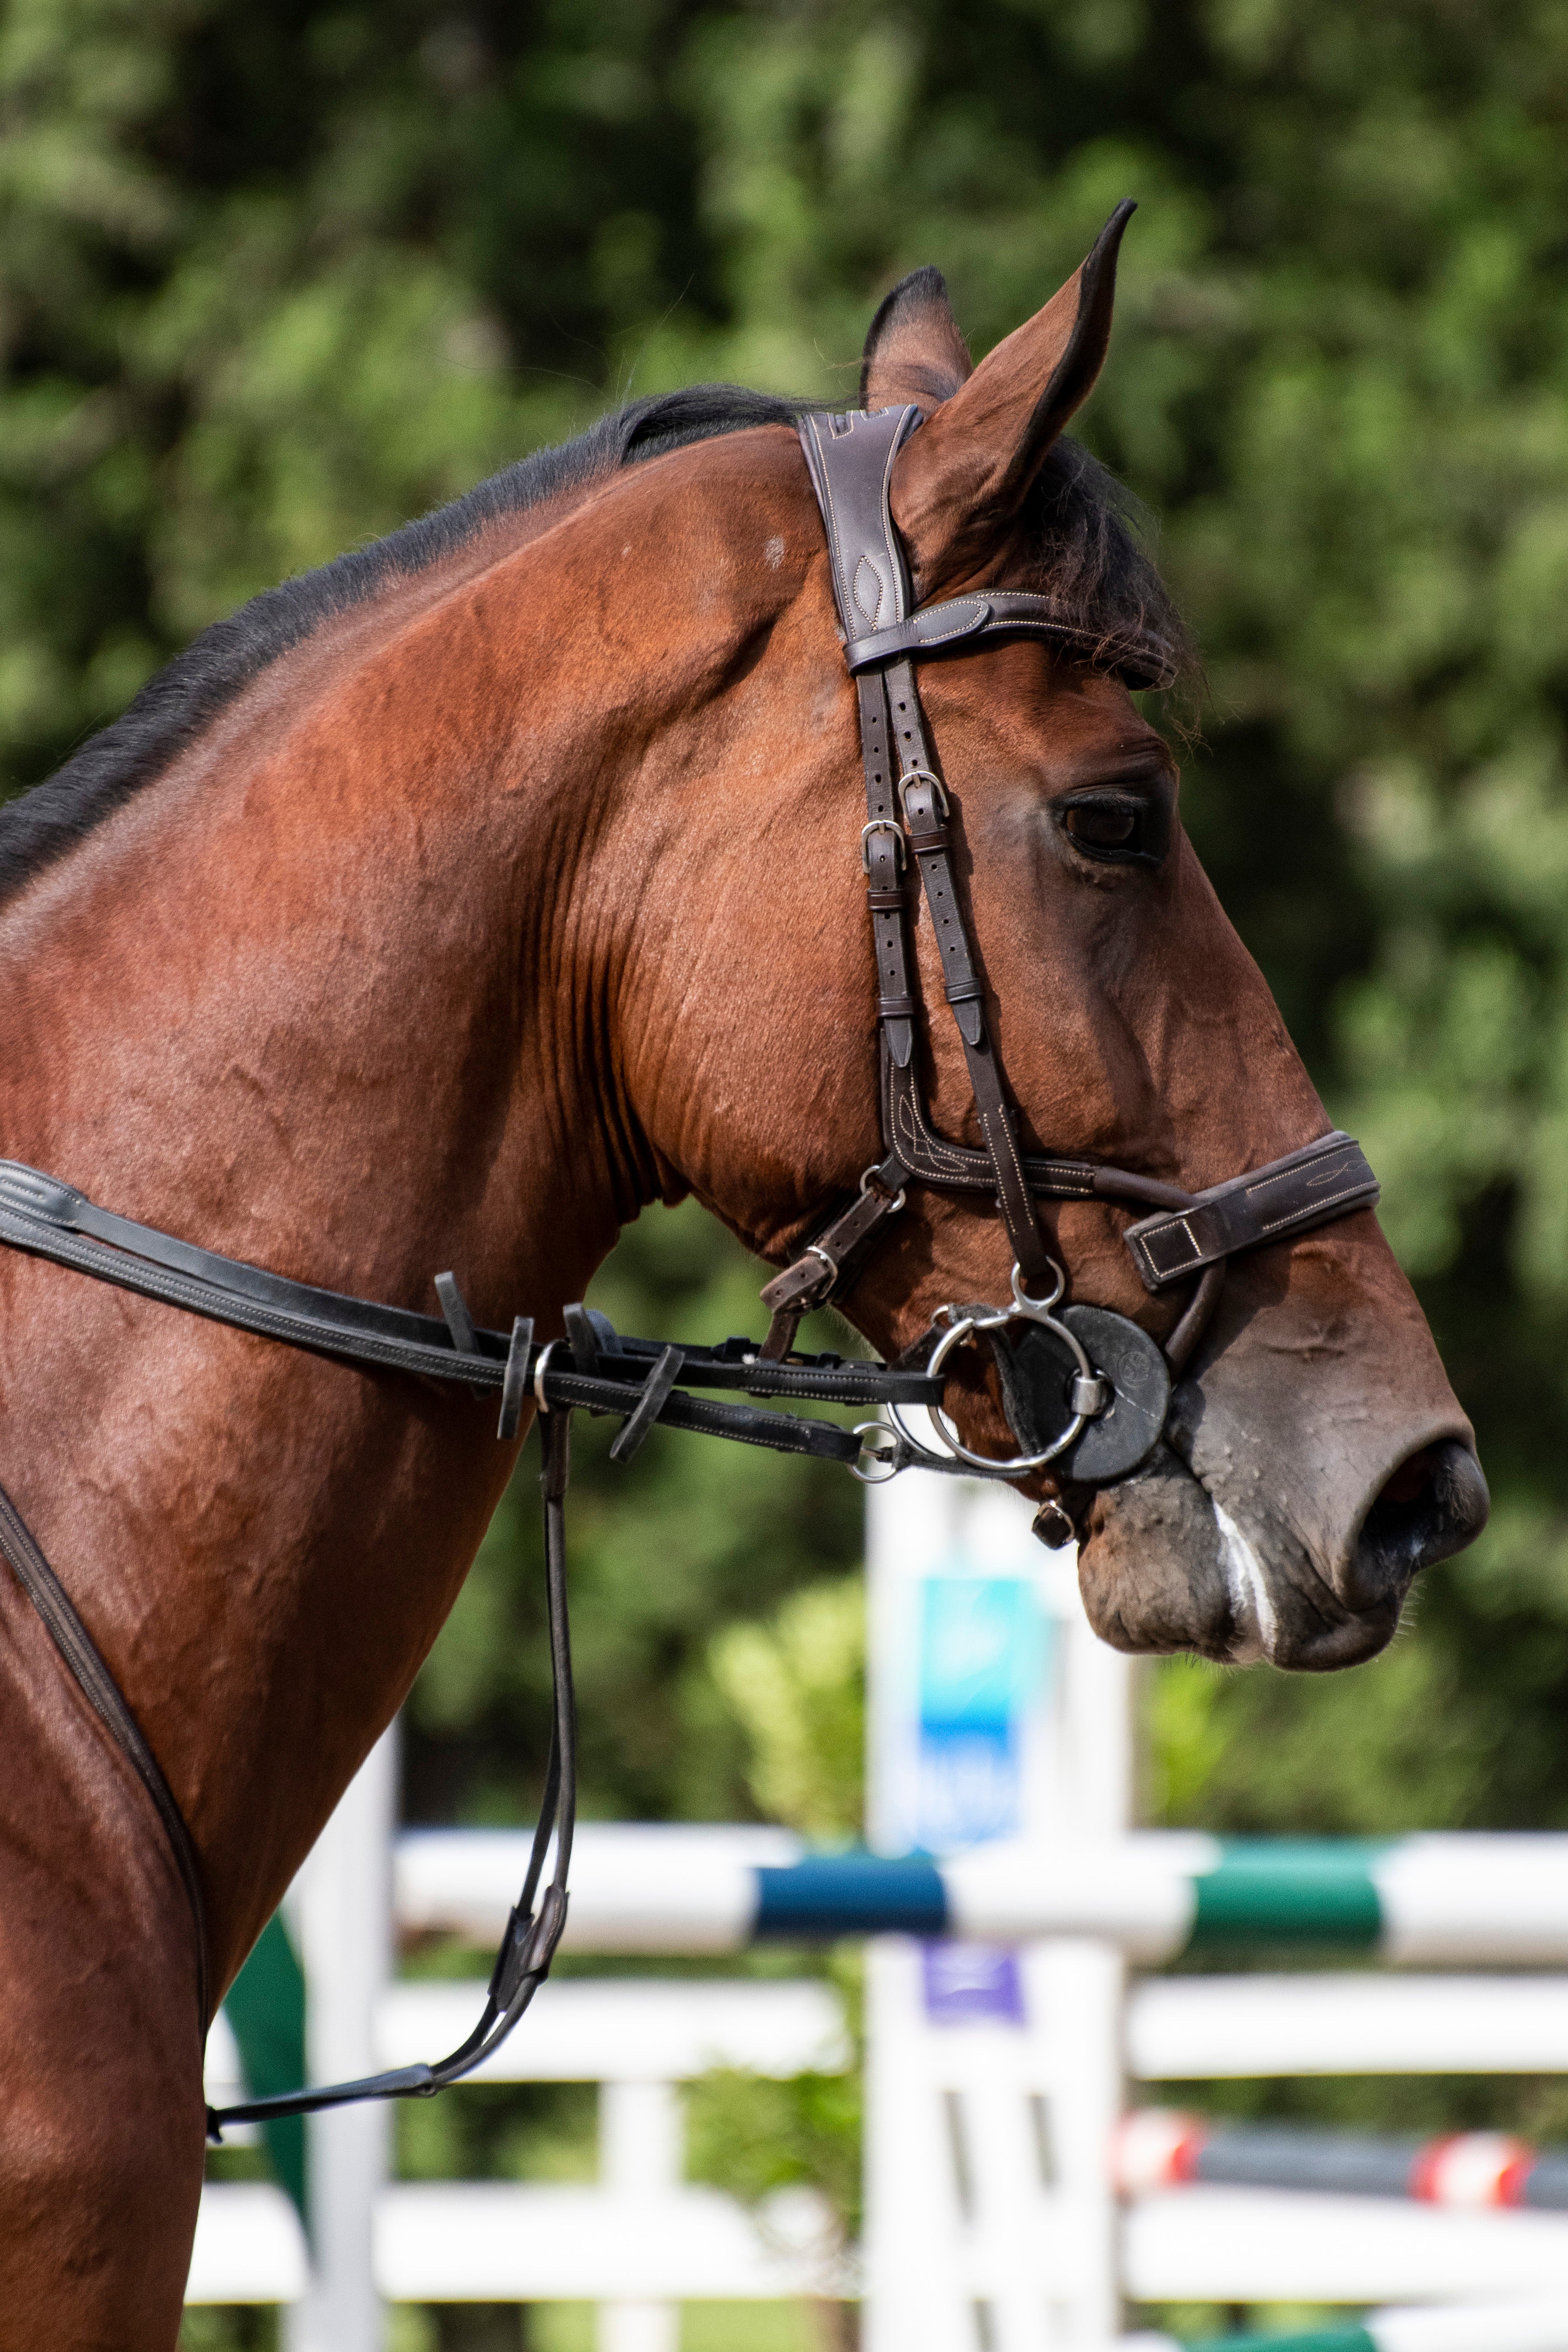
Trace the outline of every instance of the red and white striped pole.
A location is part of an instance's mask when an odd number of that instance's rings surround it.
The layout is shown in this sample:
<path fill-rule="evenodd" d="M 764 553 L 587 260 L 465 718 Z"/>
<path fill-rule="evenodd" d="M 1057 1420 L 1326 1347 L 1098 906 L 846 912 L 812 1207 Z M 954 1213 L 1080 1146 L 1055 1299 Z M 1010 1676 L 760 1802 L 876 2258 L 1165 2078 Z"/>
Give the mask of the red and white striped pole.
<path fill-rule="evenodd" d="M 1478 2131 L 1420 2140 L 1316 2130 L 1289 2125 L 1216 2123 L 1192 2114 L 1145 2108 L 1125 2116 L 1113 2137 L 1110 2168 L 1115 2187 L 1124 2197 L 1197 2183 L 1404 2198 L 1454 2209 L 1521 2208 L 1568 2211 L 1568 2148 L 1538 2148 L 1506 2133 Z"/>

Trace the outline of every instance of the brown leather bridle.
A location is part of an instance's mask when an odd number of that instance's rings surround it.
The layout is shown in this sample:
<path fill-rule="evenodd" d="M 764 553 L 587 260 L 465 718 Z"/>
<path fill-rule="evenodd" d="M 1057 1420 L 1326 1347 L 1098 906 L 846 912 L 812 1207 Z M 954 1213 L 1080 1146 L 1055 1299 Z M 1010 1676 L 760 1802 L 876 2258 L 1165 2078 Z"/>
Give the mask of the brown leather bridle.
<path fill-rule="evenodd" d="M 1169 686 L 1175 673 L 1171 646 L 1147 632 L 1095 639 L 1061 617 L 1047 594 L 988 589 L 911 611 L 909 571 L 889 499 L 893 464 L 922 415 L 909 406 L 804 416 L 799 434 L 824 523 L 846 664 L 856 687 L 868 814 L 860 839 L 879 982 L 880 1162 L 865 1171 L 858 1194 L 762 1293 L 773 1318 L 762 1356 L 787 1361 L 801 1316 L 843 1294 L 913 1185 L 993 1194 L 1014 1255 L 1010 1306 L 947 1307 L 914 1355 L 935 1375 L 966 1339 L 989 1339 L 1020 1453 L 998 1462 L 967 1448 L 938 1409 L 939 1453 L 913 1439 L 900 1420 L 863 1429 L 872 1476 L 893 1475 L 910 1462 L 1012 1478 L 1058 1461 L 1068 1482 L 1094 1486 L 1131 1474 L 1162 1436 L 1173 1376 L 1184 1368 L 1217 1302 L 1229 1256 L 1373 1204 L 1380 1187 L 1357 1142 L 1337 1130 L 1266 1166 L 1200 1192 L 1085 1160 L 1024 1155 L 951 857 L 956 818 L 925 728 L 913 665 L 920 656 L 967 653 L 1002 635 L 1037 635 L 1139 688 Z M 1122 1236 L 1151 1294 L 1195 1276 L 1194 1292 L 1163 1349 L 1130 1320 L 1104 1308 L 1061 1305 L 1068 1282 L 1039 1229 L 1037 1198 L 1103 1198 L 1152 1209 Z M 910 949 L 910 863 L 918 870 L 970 1081 L 983 1148 L 956 1144 L 937 1133 L 927 1110 L 914 1055 L 921 1008 Z M 1066 1541 L 1072 1526 L 1059 1507 L 1039 1532 Z M 1047 1390 L 1025 1376 L 1031 1351 Z M 1012 1325 L 1025 1326 L 1023 1346 L 1007 1344 Z"/>

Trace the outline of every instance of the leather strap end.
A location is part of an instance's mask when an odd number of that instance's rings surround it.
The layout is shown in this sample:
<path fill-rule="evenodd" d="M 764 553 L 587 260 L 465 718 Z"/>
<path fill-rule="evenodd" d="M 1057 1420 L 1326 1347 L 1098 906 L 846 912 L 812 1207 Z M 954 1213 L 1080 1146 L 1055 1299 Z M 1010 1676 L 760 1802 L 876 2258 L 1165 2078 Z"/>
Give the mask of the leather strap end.
<path fill-rule="evenodd" d="M 434 1276 L 434 1285 L 456 1352 L 475 1356 L 480 1353 L 472 1317 L 453 1273 L 447 1270 Z M 486 1388 L 471 1384 L 469 1392 L 481 1398 L 489 1393 Z"/>
<path fill-rule="evenodd" d="M 447 1270 L 434 1276 L 434 1286 L 456 1349 L 462 1353 L 474 1354 L 479 1352 L 475 1328 L 471 1315 L 453 1273 Z"/>
<path fill-rule="evenodd" d="M 532 1345 L 533 1318 L 521 1316 L 514 1318 L 503 1381 L 497 1434 L 499 1442 L 509 1443 L 517 1436 L 527 1387 L 529 1360 Z"/>
<path fill-rule="evenodd" d="M 765 1362 L 783 1364 L 794 1348 L 802 1311 L 782 1307 L 773 1310 L 767 1333 L 758 1352 L 759 1360 Z"/>
<path fill-rule="evenodd" d="M 806 1252 L 763 1287 L 760 1295 L 763 1303 L 774 1317 L 783 1312 L 803 1313 L 824 1300 L 830 1293 L 837 1278 L 838 1264 L 820 1246 Z"/>
<path fill-rule="evenodd" d="M 591 1377 L 597 1369 L 599 1354 L 599 1336 L 595 1328 L 588 1311 L 580 1301 L 566 1305 L 563 1311 L 566 1339 L 571 1350 L 574 1370 Z"/>
<path fill-rule="evenodd" d="M 837 1286 L 845 1265 L 903 1204 L 903 1187 L 910 1173 L 894 1151 L 863 1179 L 860 1192 L 805 1252 L 761 1291 L 762 1301 L 775 1317 L 782 1312 L 800 1315 L 826 1301 Z"/>
<path fill-rule="evenodd" d="M 620 1465 L 631 1460 L 643 1444 L 675 1385 L 682 1366 L 682 1351 L 673 1344 L 665 1348 L 645 1381 L 637 1402 L 609 1448 L 610 1459 Z"/>

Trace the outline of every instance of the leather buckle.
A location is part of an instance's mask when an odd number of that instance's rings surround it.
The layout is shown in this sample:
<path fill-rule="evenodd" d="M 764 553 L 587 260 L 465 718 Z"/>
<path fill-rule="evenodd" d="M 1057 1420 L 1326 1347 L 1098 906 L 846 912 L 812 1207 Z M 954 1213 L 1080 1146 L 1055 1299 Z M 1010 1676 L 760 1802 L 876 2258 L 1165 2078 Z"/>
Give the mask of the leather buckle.
<path fill-rule="evenodd" d="M 910 788 L 918 783 L 926 782 L 931 787 L 936 813 L 944 820 L 950 813 L 949 800 L 942 782 L 929 768 L 917 765 L 910 768 L 900 776 L 896 788 L 906 824 L 909 824 L 908 794 Z"/>
<path fill-rule="evenodd" d="M 885 832 L 891 835 L 895 847 L 896 868 L 901 872 L 907 866 L 907 845 L 903 831 L 895 821 L 889 818 L 874 820 L 862 828 L 860 837 L 860 854 L 863 869 L 868 879 L 870 875 L 869 837 L 873 833 Z"/>
<path fill-rule="evenodd" d="M 906 1188 L 900 1185 L 895 1192 L 889 1192 L 880 1176 L 880 1163 L 873 1163 L 861 1173 L 858 1189 L 861 1199 L 871 1197 L 885 1204 L 889 1213 L 900 1211 L 906 1203 Z"/>

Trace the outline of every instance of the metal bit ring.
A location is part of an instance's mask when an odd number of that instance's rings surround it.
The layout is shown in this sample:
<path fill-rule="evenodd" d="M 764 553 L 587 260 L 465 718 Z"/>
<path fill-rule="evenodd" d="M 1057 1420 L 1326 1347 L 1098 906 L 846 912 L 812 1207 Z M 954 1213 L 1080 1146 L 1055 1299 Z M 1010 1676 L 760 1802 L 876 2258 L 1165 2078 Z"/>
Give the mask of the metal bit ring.
<path fill-rule="evenodd" d="M 971 1313 L 954 1318 L 934 1345 L 927 1364 L 928 1374 L 937 1375 L 957 1346 L 971 1337 L 1018 1321 L 1035 1322 L 1051 1330 L 1068 1345 L 1078 1363 L 1079 1379 L 1097 1382 L 1100 1378 L 1078 1337 L 1051 1312 L 1065 1288 L 1065 1275 L 1052 1261 L 1058 1280 L 1048 1300 L 1034 1299 L 1024 1290 L 1021 1268 L 1015 1263 L 1012 1272 L 1013 1306 L 982 1314 Z M 1045 1450 L 999 1461 L 965 1447 L 942 1407 L 929 1408 L 929 1417 L 941 1440 L 956 1460 L 992 1475 L 1016 1476 L 1045 1465 L 1066 1451 L 1079 1436 L 1092 1414 L 1082 1411 L 1074 1412 L 1062 1435 Z M 902 1422 L 898 1406 L 888 1408 L 895 1427 L 910 1444 L 918 1444 Z"/>

